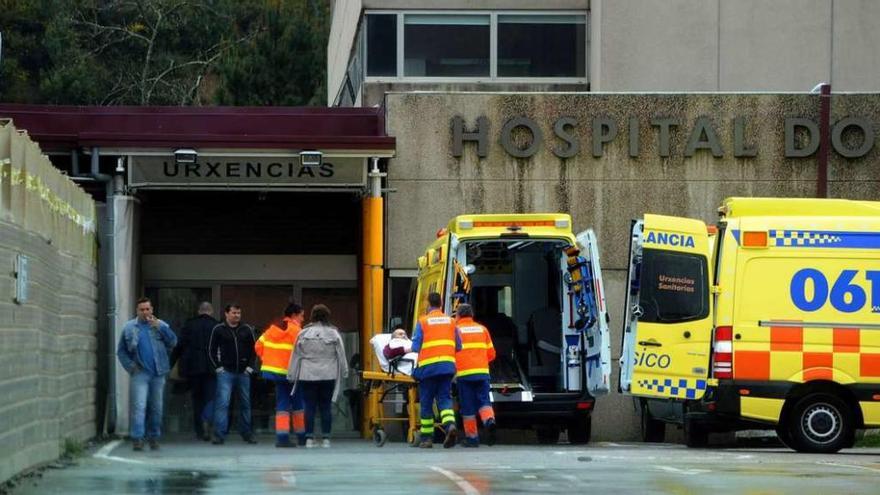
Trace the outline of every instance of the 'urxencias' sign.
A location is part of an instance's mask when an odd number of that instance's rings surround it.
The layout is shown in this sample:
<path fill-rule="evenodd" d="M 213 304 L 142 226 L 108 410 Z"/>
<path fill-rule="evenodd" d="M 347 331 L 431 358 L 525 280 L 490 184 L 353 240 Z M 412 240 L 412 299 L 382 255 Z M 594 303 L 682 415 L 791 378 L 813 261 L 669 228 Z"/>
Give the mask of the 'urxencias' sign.
<path fill-rule="evenodd" d="M 194 161 L 183 162 L 175 160 L 174 155 L 132 155 L 129 170 L 129 185 L 133 187 L 174 188 L 224 188 L 295 189 L 364 187 L 366 179 L 366 159 L 362 157 L 325 157 L 320 165 L 310 166 L 302 165 L 299 155 L 221 154 L 197 155 Z"/>

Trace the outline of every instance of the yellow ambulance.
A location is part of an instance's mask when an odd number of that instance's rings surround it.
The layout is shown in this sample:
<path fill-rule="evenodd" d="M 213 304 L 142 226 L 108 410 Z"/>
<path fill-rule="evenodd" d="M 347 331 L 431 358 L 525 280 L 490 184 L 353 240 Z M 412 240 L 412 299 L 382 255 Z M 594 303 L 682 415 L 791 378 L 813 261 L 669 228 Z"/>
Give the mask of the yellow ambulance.
<path fill-rule="evenodd" d="M 411 295 L 408 321 L 412 331 L 419 316 L 425 314 L 428 293 L 437 292 L 443 296 L 444 310 L 449 315 L 458 304 L 465 301 L 473 306 L 476 320 L 489 328 L 498 356 L 491 366 L 491 396 L 499 425 L 505 428 L 535 429 L 541 443 L 556 443 L 563 429 L 572 443 L 587 443 L 591 433 L 590 419 L 596 397 L 608 393 L 611 361 L 607 311 L 596 239 L 592 229 L 574 235 L 569 214 L 482 214 L 457 216 L 442 229 L 418 259 L 419 273 Z"/>
<path fill-rule="evenodd" d="M 620 372 L 620 391 L 637 397 L 641 405 L 643 440 L 663 441 L 665 423 L 682 424 L 688 446 L 705 446 L 709 432 L 773 427 L 786 445 L 801 452 L 834 452 L 853 445 L 855 429 L 880 426 L 880 202 L 817 199 L 728 198 L 721 207 L 718 224 L 708 226 L 699 220 L 648 214 L 632 223 L 628 284 Z"/>

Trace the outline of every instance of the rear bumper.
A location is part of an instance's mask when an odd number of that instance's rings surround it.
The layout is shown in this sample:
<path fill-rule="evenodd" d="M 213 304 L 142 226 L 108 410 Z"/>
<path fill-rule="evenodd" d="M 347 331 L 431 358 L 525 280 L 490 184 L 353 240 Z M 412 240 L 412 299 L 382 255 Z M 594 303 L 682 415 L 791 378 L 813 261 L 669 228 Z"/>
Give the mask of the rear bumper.
<path fill-rule="evenodd" d="M 500 424 L 506 427 L 527 428 L 537 424 L 559 423 L 562 428 L 566 428 L 568 421 L 589 417 L 595 405 L 595 399 L 590 396 L 573 396 L 565 394 L 535 394 L 531 402 L 493 402 L 493 408 Z"/>

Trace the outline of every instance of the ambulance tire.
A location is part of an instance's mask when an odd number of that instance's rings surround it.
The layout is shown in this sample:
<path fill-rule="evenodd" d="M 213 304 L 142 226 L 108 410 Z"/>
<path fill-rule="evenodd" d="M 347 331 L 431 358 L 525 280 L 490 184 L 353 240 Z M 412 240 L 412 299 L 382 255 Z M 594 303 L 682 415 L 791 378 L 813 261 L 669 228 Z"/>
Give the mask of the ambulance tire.
<path fill-rule="evenodd" d="M 560 429 L 550 426 L 542 426 L 540 427 L 536 427 L 536 431 L 537 439 L 539 444 L 548 445 L 554 445 L 558 443 L 560 434 Z"/>
<path fill-rule="evenodd" d="M 850 409 L 844 401 L 833 395 L 825 393 L 814 393 L 804 397 L 797 402 L 788 416 L 788 427 L 792 442 L 791 447 L 798 452 L 811 453 L 834 453 L 846 447 L 853 435 L 853 419 Z"/>
<path fill-rule="evenodd" d="M 698 422 L 691 419 L 685 418 L 684 423 L 684 434 L 687 447 L 694 448 L 704 448 L 708 446 L 708 439 L 709 433 L 707 429 Z"/>
<path fill-rule="evenodd" d="M 641 423 L 640 428 L 642 441 L 648 443 L 663 443 L 665 439 L 665 423 L 652 417 L 649 412 L 646 404 L 642 404 L 641 411 Z"/>
<path fill-rule="evenodd" d="M 585 444 L 589 443 L 591 436 L 591 420 L 590 416 L 585 418 L 578 418 L 570 423 L 567 431 L 568 439 L 571 444 Z"/>

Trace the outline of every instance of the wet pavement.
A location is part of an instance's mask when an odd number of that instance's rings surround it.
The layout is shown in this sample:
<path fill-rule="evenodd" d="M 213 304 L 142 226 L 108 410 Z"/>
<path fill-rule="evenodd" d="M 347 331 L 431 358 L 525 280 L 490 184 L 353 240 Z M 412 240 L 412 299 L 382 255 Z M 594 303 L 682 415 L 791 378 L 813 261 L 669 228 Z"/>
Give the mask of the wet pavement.
<path fill-rule="evenodd" d="M 678 445 L 597 443 L 586 446 L 507 445 L 490 447 L 419 450 L 391 441 L 380 449 L 366 441 L 352 440 L 336 441 L 330 449 L 275 449 L 269 436 L 254 446 L 231 438 L 223 447 L 187 440 L 168 440 L 159 451 L 133 452 L 129 443 L 115 441 L 78 460 L 74 467 L 47 470 L 41 477 L 24 480 L 12 494 L 76 493 L 260 493 L 295 492 L 409 494 L 469 494 L 526 492 L 541 493 L 582 493 L 606 490 L 616 493 L 807 494 L 879 493 L 880 449 L 851 449 L 835 455 L 802 455 L 783 449 L 691 449 Z"/>

